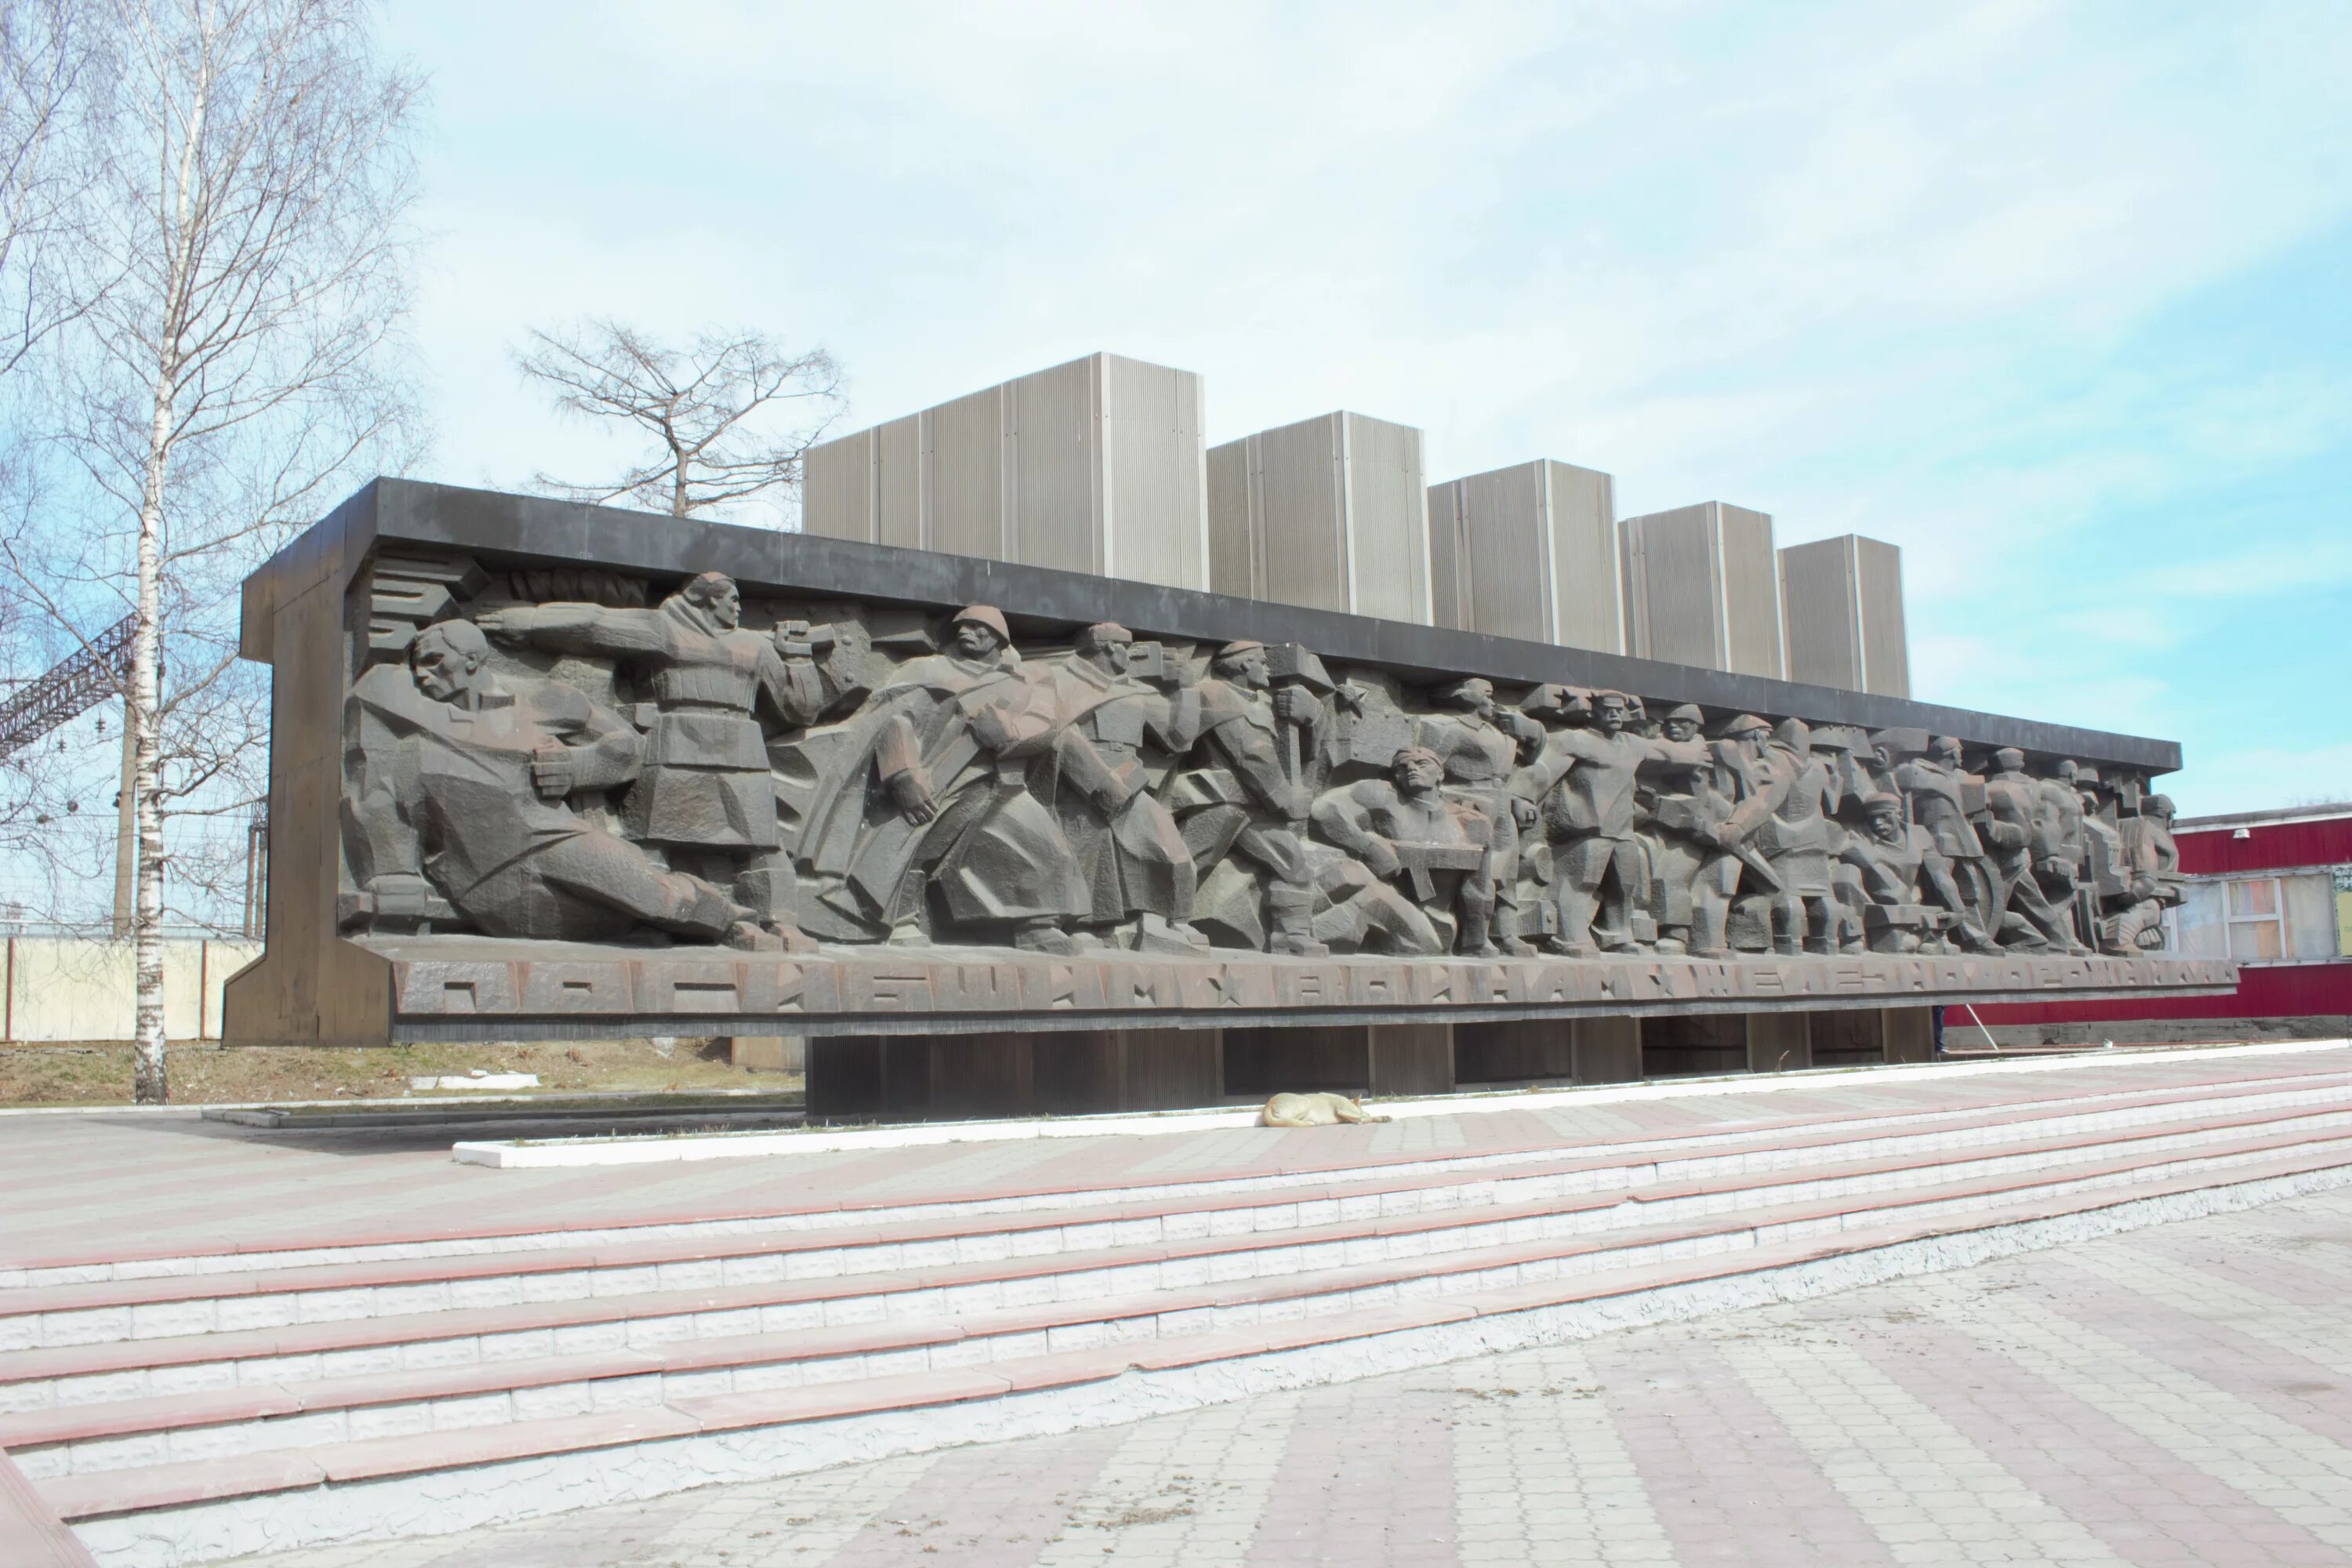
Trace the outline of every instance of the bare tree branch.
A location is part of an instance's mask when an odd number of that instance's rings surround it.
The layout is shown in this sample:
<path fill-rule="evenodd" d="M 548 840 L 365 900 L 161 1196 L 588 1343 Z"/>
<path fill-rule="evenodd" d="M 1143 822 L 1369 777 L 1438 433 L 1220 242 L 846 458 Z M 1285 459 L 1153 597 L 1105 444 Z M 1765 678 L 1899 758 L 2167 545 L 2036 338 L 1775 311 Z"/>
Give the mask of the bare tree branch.
<path fill-rule="evenodd" d="M 619 420 L 639 427 L 658 447 L 609 481 L 579 484 L 539 474 L 537 484 L 572 499 L 598 504 L 627 499 L 680 518 L 720 510 L 761 494 L 797 491 L 803 457 L 843 407 L 840 371 L 824 349 L 793 353 L 751 330 L 699 333 L 684 348 L 670 348 L 616 321 L 602 318 L 560 332 L 533 331 L 529 350 L 517 355 L 518 368 L 551 387 L 558 409 L 588 418 Z"/>

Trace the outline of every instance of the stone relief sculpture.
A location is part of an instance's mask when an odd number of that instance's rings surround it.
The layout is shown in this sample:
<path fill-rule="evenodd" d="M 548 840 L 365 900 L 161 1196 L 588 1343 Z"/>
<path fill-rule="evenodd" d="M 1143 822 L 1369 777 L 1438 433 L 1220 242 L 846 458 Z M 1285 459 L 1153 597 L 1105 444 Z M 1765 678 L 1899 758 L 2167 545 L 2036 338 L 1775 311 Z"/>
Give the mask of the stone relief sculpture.
<path fill-rule="evenodd" d="M 485 668 L 489 645 L 478 626 L 460 621 L 428 626 L 416 637 L 404 667 L 378 666 L 363 673 L 349 701 L 345 848 L 357 887 L 343 899 L 344 921 L 393 931 L 463 921 L 491 935 L 595 941 L 622 936 L 641 926 L 692 940 L 774 946 L 755 922 L 756 914 L 706 880 L 666 867 L 652 851 L 583 817 L 573 798 L 644 783 L 643 739 L 628 722 L 567 685 L 541 679 L 498 677 Z"/>
<path fill-rule="evenodd" d="M 1213 647 L 1139 640 L 1126 626 L 1012 625 L 997 607 L 974 604 L 942 618 L 876 605 L 744 601 L 733 581 L 709 572 L 667 592 L 620 574 L 489 574 L 465 558 L 405 555 L 380 563 L 346 707 L 341 916 L 345 931 L 612 942 L 696 942 L 772 949 L 824 943 L 1156 953 L 1560 955 L 2142 951 L 2160 944 L 2162 911 L 2181 896 L 2168 802 L 2139 779 L 1998 750 L 1974 772 L 1959 738 L 1708 711 L 1664 694 L 1511 687 L 1468 671 L 1417 688 L 1378 668 L 1328 669 L 1311 649 L 1244 640 Z M 545 590 L 594 596 L 539 603 Z"/>

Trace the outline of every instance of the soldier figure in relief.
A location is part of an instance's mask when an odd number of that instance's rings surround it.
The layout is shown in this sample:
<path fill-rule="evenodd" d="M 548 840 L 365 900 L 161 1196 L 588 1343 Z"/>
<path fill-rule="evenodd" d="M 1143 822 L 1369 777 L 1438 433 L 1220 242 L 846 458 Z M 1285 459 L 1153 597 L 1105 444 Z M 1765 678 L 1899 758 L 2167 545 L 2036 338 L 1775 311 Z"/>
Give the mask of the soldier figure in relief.
<path fill-rule="evenodd" d="M 1843 833 L 1826 815 L 1839 805 L 1841 795 L 1833 772 L 1811 748 L 1810 726 L 1791 717 L 1776 725 L 1762 761 L 1775 781 L 1779 800 L 1752 839 L 1781 886 L 1775 915 L 1775 948 L 1785 954 L 1806 949 L 1818 952 L 1859 952 L 1863 946 L 1860 919 L 1834 897 L 1831 867 Z"/>
<path fill-rule="evenodd" d="M 882 927 L 895 943 L 952 940 L 924 929 L 928 890 L 936 885 L 949 920 L 962 927 L 1008 929 L 1014 947 L 1065 955 L 1079 950 L 1064 923 L 1091 911 L 1092 902 L 1059 821 L 1033 788 L 1033 774 L 1050 761 L 1057 731 L 1050 678 L 1019 659 L 1002 613 L 982 604 L 962 609 L 948 624 L 950 651 L 917 658 L 901 667 L 849 725 L 835 764 L 813 794 L 801 839 L 801 858 L 825 884 L 822 900 L 840 916 Z"/>
<path fill-rule="evenodd" d="M 1444 952 L 1444 943 L 1423 910 L 1454 901 L 1459 909 L 1458 952 L 1493 957 L 1497 952 L 1486 937 L 1494 905 L 1491 882 L 1480 874 L 1488 862 L 1487 818 L 1443 794 L 1444 763 L 1435 752 L 1414 745 L 1397 752 L 1386 780 L 1365 780 L 1324 793 L 1313 805 L 1312 819 L 1327 841 L 1351 855 L 1380 884 L 1359 889 L 1349 901 L 1387 933 L 1395 951 L 1433 954 Z"/>
<path fill-rule="evenodd" d="M 2036 781 L 2041 809 L 2037 816 L 2034 850 L 2034 869 L 2048 902 L 2065 918 L 2078 944 L 2089 945 L 2095 942 L 2095 916 L 2081 895 L 2090 845 L 2078 763 L 2071 759 L 2061 759 L 2055 765 L 2051 777 Z"/>
<path fill-rule="evenodd" d="M 383 930 L 430 923 L 442 899 L 468 923 L 492 936 L 595 942 L 612 940 L 643 925 L 696 941 L 773 948 L 777 942 L 753 923 L 754 913 L 704 879 L 664 868 L 640 847 L 582 817 L 570 802 L 639 780 L 641 739 L 627 722 L 568 685 L 533 678 L 499 679 L 488 669 L 488 645 L 476 625 L 452 620 L 420 630 L 404 666 L 379 664 L 359 677 L 346 705 L 346 844 L 359 893 L 348 900 L 345 925 Z"/>
<path fill-rule="evenodd" d="M 1542 743 L 1545 731 L 1530 719 L 1496 708 L 1492 682 L 1475 677 L 1455 683 L 1439 695 L 1455 712 L 1421 717 L 1414 721 L 1415 742 L 1441 759 L 1447 796 L 1477 815 L 1486 824 L 1486 854 L 1475 875 L 1476 893 L 1465 886 L 1460 952 L 1482 956 L 1534 952 L 1524 937 L 1517 893 L 1521 858 L 1520 835 L 1537 822 L 1534 802 L 1514 795 L 1507 785 L 1515 767 Z"/>
<path fill-rule="evenodd" d="M 1990 935 L 1999 924 L 1992 912 L 1996 884 L 1983 844 L 1971 819 L 1969 794 L 1981 788 L 1982 782 L 1964 770 L 1960 742 L 1954 737 L 1937 736 L 1929 741 L 1929 756 L 1914 758 L 1894 768 L 1894 783 L 1909 801 L 1914 819 L 1933 836 L 1939 859 L 1927 866 L 1927 883 L 1944 907 L 1962 918 L 1958 928 L 1966 943 L 1978 951 L 1994 945 Z"/>
<path fill-rule="evenodd" d="M 631 837 L 665 853 L 673 868 L 733 882 L 738 896 L 790 944 L 801 941 L 792 921 L 793 871 L 779 834 L 774 787 L 759 713 L 788 731 L 816 719 L 825 701 L 822 678 L 807 657 L 784 658 L 777 638 L 741 628 L 737 584 L 720 573 L 706 572 L 649 610 L 562 603 L 484 612 L 478 624 L 491 638 L 611 658 L 649 689 L 656 715 L 641 776 L 629 794 L 626 826 Z"/>
<path fill-rule="evenodd" d="M 2122 820 L 2119 869 L 2126 885 L 2124 894 L 2109 902 L 2110 912 L 2102 922 L 2102 945 L 2109 951 L 2127 954 L 2163 946 L 2162 910 L 2183 902 L 2186 880 L 2180 876 L 2178 847 L 2171 832 L 2175 805 L 2167 795 L 2149 795 L 2144 798 L 2137 813 Z"/>
<path fill-rule="evenodd" d="M 1855 878 L 1867 944 L 1874 952 L 1898 952 L 1950 951 L 1943 933 L 1958 921 L 1949 910 L 1928 909 L 1921 902 L 1921 879 L 1930 862 L 1937 857 L 1933 836 L 1923 826 L 1906 820 L 1901 796 L 1883 794 L 1866 796 L 1862 803 L 1868 832 L 1847 837 L 1840 851 L 1840 861 Z"/>
<path fill-rule="evenodd" d="M 1203 903 L 1214 902 L 1219 930 L 1249 946 L 1265 945 L 1274 952 L 1312 956 L 1329 951 L 1312 932 L 1318 886 L 1301 838 L 1310 804 L 1305 785 L 1285 773 L 1279 726 L 1289 724 L 1309 732 L 1321 717 L 1320 704 L 1301 686 L 1270 692 L 1270 667 L 1264 643 L 1246 639 L 1226 644 L 1211 661 L 1211 678 L 1199 684 L 1204 763 L 1178 777 L 1169 798 L 1202 880 Z M 1261 883 L 1271 938 L 1260 931 L 1256 910 Z M 1225 863 L 1235 853 L 1260 874 L 1254 879 Z M 1205 896 L 1220 881 L 1213 901 Z"/>
<path fill-rule="evenodd" d="M 2002 748 L 1994 754 L 1995 772 L 1984 785 L 1986 809 L 1979 823 L 1979 837 L 1988 847 L 1995 888 L 1993 917 L 1987 929 L 2005 945 L 2079 952 L 2088 951 L 2071 936 L 2069 911 L 2052 907 L 2036 877 L 2036 846 L 2049 842 L 2044 831 L 2046 810 L 2039 783 L 2024 773 L 2024 753 L 2017 748 Z"/>
<path fill-rule="evenodd" d="M 1648 802 L 1654 912 L 1661 931 L 1660 950 L 1717 959 L 1729 956 L 1727 931 L 1729 904 L 1738 889 L 1742 867 L 1737 857 L 1723 847 L 1717 836 L 1739 795 L 1738 746 L 1730 740 L 1709 745 L 1700 737 L 1704 715 L 1696 705 L 1683 704 L 1669 710 L 1662 723 L 1663 739 L 1680 747 L 1698 749 L 1705 760 L 1664 767 L 1658 793 Z"/>
<path fill-rule="evenodd" d="M 1615 952 L 1638 952 L 1631 917 L 1643 902 L 1645 868 L 1641 845 L 1633 836 L 1634 786 L 1641 767 L 1664 763 L 1695 765 L 1706 758 L 1702 743 L 1652 741 L 1626 731 L 1633 706 L 1622 692 L 1594 693 L 1591 728 L 1555 732 L 1523 773 L 1521 784 L 1535 800 L 1553 845 L 1559 931 L 1546 945 L 1570 956 L 1591 956 L 1598 946 Z"/>
<path fill-rule="evenodd" d="M 1148 740 L 1172 756 L 1189 752 L 1200 732 L 1201 703 L 1197 688 L 1160 692 L 1129 673 L 1132 633 L 1117 624 L 1104 622 L 1081 631 L 1072 652 L 1052 671 L 1052 705 L 1055 724 L 1052 801 L 1089 894 L 1090 907 L 1080 918 L 1087 934 L 1147 952 L 1190 953 L 1206 951 L 1208 942 L 1189 924 L 1198 879 L 1193 858 L 1169 809 L 1148 790 L 1150 781 L 1142 752 Z"/>

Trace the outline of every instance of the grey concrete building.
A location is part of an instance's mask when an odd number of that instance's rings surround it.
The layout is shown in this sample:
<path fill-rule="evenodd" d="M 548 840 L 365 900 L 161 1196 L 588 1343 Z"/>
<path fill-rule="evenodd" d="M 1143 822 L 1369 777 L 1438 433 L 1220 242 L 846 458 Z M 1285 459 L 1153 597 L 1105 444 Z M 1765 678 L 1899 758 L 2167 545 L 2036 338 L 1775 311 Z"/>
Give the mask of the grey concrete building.
<path fill-rule="evenodd" d="M 1195 374 L 1098 352 L 813 447 L 805 462 L 803 529 L 811 534 L 1068 569 L 1181 588 L 1208 588 L 1202 378 Z"/>
<path fill-rule="evenodd" d="M 1785 664 L 1780 580 L 1769 514 L 1717 501 L 1711 501 L 1625 520 L 1620 526 L 1629 652 L 1636 657 L 1775 679 L 1784 678 Z"/>
<path fill-rule="evenodd" d="M 1219 593 L 1424 625 L 1433 621 L 1427 507 L 1420 430 L 1341 410 L 1213 447 L 1207 454 L 1211 587 Z"/>
<path fill-rule="evenodd" d="M 1910 696 L 1900 548 L 1853 533 L 1783 548 L 1778 553 L 1790 679 L 1801 682 L 1895 697 Z"/>
<path fill-rule="evenodd" d="M 1440 483 L 1428 489 L 1431 575 L 1435 625 L 1612 653 L 1626 651 L 1612 476 L 1556 460 L 1538 459 Z"/>

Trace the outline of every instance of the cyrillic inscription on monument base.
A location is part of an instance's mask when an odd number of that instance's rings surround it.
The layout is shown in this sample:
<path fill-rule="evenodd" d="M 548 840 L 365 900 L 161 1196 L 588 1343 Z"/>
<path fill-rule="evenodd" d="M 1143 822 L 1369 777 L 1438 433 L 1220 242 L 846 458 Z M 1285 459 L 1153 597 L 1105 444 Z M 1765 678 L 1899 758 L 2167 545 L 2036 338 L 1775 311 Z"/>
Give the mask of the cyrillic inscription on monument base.
<path fill-rule="evenodd" d="M 877 1034 L 1098 1027 L 1124 1023 L 1200 1027 L 1527 1018 L 1886 1005 L 1909 1001 L 1949 1004 L 2122 994 L 2225 993 L 2235 986 L 2234 967 L 2223 961 L 2167 957 L 2036 955 L 1818 955 L 1716 961 L 1663 957 L 1467 961 L 1360 956 L 1292 960 L 1244 954 L 1206 962 L 1129 954 L 1058 959 L 982 948 L 895 953 L 855 950 L 774 955 L 676 947 L 627 955 L 584 944 L 519 944 L 458 937 L 370 944 L 391 962 L 397 1037 L 480 1037 L 488 1025 L 499 1037 L 577 1037 L 656 1022 L 699 1033 Z"/>

